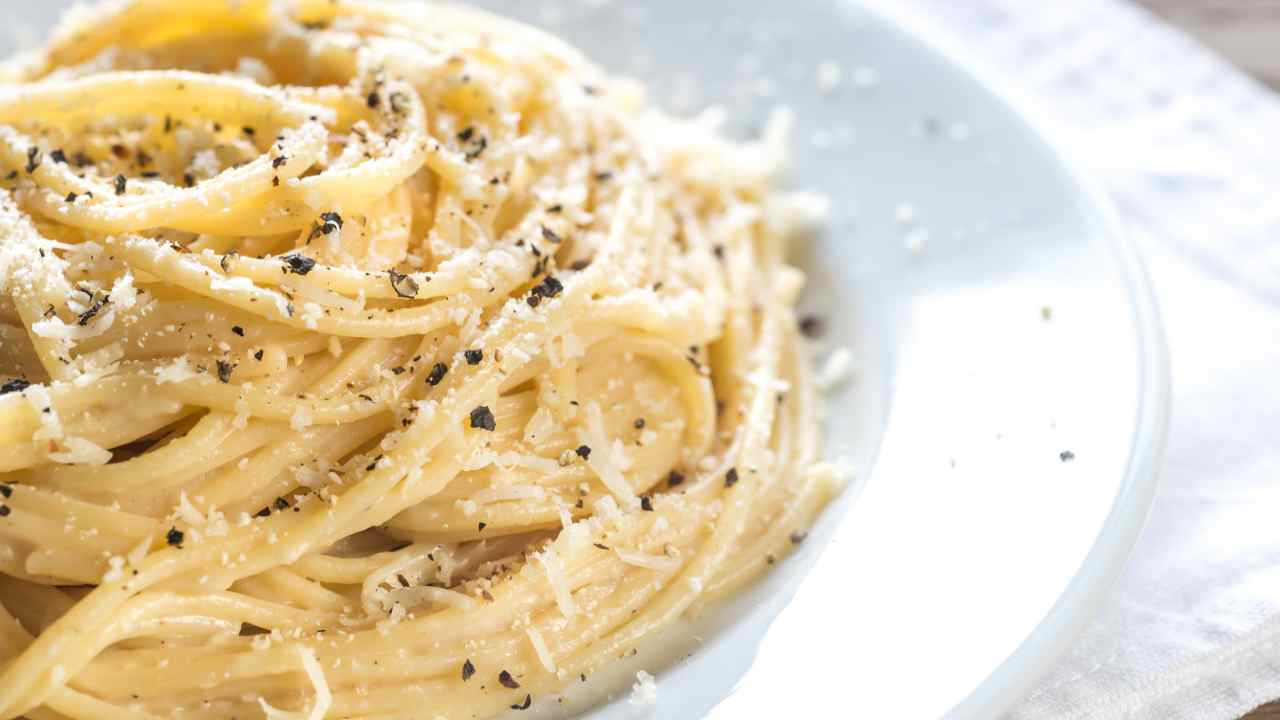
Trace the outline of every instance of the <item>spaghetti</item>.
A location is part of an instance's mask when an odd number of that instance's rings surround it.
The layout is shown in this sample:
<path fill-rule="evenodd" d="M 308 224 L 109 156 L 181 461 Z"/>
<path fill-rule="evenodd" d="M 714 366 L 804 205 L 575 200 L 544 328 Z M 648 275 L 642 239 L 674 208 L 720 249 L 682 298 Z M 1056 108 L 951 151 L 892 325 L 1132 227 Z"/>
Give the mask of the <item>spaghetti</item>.
<path fill-rule="evenodd" d="M 0 718 L 480 718 L 525 708 L 612 661 L 678 617 L 733 591 L 782 555 L 838 486 L 832 471 L 816 463 L 816 409 L 792 310 L 803 277 L 782 260 L 801 202 L 771 188 L 778 161 L 777 134 L 747 146 L 721 140 L 711 121 L 679 121 L 647 110 L 635 85 L 608 78 L 561 42 L 520 25 L 462 8 L 320 0 L 128 0 L 71 15 L 47 46 L 0 69 L 0 670 Z"/>

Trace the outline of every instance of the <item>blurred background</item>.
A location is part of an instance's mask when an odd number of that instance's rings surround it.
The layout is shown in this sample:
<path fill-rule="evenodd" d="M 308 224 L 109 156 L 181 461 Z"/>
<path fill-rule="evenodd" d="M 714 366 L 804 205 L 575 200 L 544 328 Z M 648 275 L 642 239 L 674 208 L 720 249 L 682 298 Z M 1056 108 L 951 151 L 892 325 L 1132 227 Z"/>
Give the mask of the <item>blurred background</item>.
<path fill-rule="evenodd" d="M 1254 76 L 1274 88 L 1280 87 L 1280 0 L 1137 0 L 1140 4 L 1193 35 L 1201 42 L 1217 51 Z"/>
<path fill-rule="evenodd" d="M 1280 0 L 1136 0 L 1140 4 L 1188 33 L 1273 89 L 1280 89 Z M 1280 702 L 1272 702 L 1245 716 L 1244 720 L 1280 720 Z"/>

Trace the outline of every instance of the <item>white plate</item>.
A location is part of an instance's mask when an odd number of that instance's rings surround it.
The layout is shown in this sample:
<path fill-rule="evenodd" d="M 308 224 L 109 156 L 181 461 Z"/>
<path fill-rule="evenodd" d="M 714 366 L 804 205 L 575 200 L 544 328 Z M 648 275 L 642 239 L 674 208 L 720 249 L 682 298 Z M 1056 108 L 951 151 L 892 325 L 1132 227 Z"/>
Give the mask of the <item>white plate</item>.
<path fill-rule="evenodd" d="M 902 20 L 838 0 L 652 0 L 641 4 L 596 0 L 489 0 L 481 4 L 561 33 L 610 68 L 645 78 L 656 100 L 682 111 L 723 103 L 736 133 L 758 130 L 769 109 L 782 102 L 799 114 L 795 184 L 829 194 L 836 209 L 830 230 L 799 259 L 812 276 L 806 307 L 828 316 L 830 346 L 852 346 L 858 359 L 856 381 L 830 396 L 827 432 L 832 455 L 848 459 L 866 485 L 851 489 L 828 510 L 799 551 L 729 606 L 678 631 L 616 669 L 618 686 L 638 667 L 658 675 L 659 700 L 650 717 L 993 717 L 1025 693 L 1091 616 L 1123 564 L 1150 503 L 1167 420 L 1167 361 L 1158 317 L 1138 259 L 1110 211 L 1012 105 Z M 66 1 L 0 8 L 0 21 L 43 29 Z M 600 720 L 644 715 L 620 700 L 591 713 Z M 903 206 L 911 206 L 915 222 L 900 222 Z M 535 715 L 559 714 L 553 702 Z"/>

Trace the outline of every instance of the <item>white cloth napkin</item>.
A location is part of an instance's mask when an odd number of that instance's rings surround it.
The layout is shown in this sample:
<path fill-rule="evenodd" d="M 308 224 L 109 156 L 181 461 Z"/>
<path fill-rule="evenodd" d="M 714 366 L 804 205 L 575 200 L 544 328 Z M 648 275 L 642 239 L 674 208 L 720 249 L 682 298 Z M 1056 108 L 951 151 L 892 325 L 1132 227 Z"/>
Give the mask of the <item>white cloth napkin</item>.
<path fill-rule="evenodd" d="M 1109 604 L 1053 671 L 1009 716 L 1016 719 L 1102 718 L 1228 719 L 1280 694 L 1280 98 L 1144 10 L 1112 0 L 906 0 L 914 15 L 957 40 L 978 62 L 1042 104 L 1067 125 L 1067 137 L 1055 138 L 1101 181 L 1125 217 L 1145 254 L 1168 333 L 1173 366 L 1174 406 L 1165 470 L 1148 526 Z"/>

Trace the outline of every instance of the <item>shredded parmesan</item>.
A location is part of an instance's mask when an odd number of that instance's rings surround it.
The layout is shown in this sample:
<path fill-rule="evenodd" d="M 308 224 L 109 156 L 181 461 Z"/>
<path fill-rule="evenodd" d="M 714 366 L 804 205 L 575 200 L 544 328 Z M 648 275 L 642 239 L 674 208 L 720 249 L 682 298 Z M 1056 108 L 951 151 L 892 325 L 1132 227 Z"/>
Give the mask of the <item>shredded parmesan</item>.
<path fill-rule="evenodd" d="M 179 518 L 190 526 L 195 527 L 203 526 L 206 521 L 205 515 L 198 510 L 190 501 L 185 491 L 180 493 L 177 514 Z"/>
<path fill-rule="evenodd" d="M 657 703 L 657 688 L 654 676 L 643 670 L 636 673 L 636 681 L 633 685 L 629 703 L 634 706 L 651 706 Z"/>
<path fill-rule="evenodd" d="M 669 572 L 678 568 L 681 564 L 680 559 L 664 556 L 658 556 L 615 548 L 614 550 L 619 559 L 630 565 L 661 572 Z"/>
<path fill-rule="evenodd" d="M 186 356 L 181 356 L 173 362 L 156 368 L 155 373 L 158 384 L 172 383 L 177 384 L 201 377 L 198 373 L 193 371 Z"/>
<path fill-rule="evenodd" d="M 573 599 L 568 585 L 563 576 L 563 572 L 557 555 L 552 547 L 548 547 L 545 551 L 534 556 L 543 567 L 553 591 L 558 606 L 561 612 L 567 619 L 571 619 L 577 615 L 579 610 Z"/>
<path fill-rule="evenodd" d="M 525 629 L 527 635 L 541 664 L 547 672 L 554 674 L 557 673 L 557 667 L 551 654 L 541 634 L 536 627 L 531 626 Z"/>
<path fill-rule="evenodd" d="M 639 500 L 633 488 L 628 484 L 619 468 L 619 461 L 615 456 L 619 448 L 605 434 L 602 412 L 598 404 L 592 401 L 586 405 L 587 419 L 586 428 L 581 439 L 592 449 L 591 453 L 587 460 L 588 465 L 607 488 L 625 508 L 632 509 L 639 507 Z"/>
<path fill-rule="evenodd" d="M 817 384 L 820 389 L 827 390 L 837 387 L 849 379 L 852 371 L 853 356 L 850 350 L 846 348 L 838 348 L 828 356 L 817 378 Z"/>

